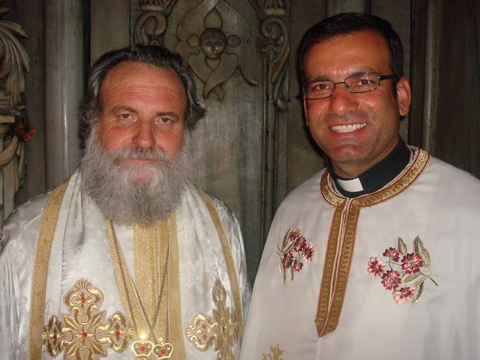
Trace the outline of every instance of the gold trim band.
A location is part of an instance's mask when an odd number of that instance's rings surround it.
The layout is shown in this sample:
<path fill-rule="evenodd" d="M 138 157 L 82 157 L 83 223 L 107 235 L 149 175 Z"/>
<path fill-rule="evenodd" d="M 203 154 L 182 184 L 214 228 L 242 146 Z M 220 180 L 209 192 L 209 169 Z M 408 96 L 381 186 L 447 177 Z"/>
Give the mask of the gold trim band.
<path fill-rule="evenodd" d="M 427 152 L 420 149 L 412 149 L 412 156 L 409 164 L 392 182 L 379 191 L 369 194 L 350 199 L 339 194 L 328 171 L 323 174 L 320 183 L 320 188 L 322 195 L 327 202 L 336 208 L 332 221 L 325 258 L 324 267 L 315 320 L 318 336 L 322 337 L 334 331 L 338 325 L 345 297 L 350 270 L 353 258 L 357 227 L 361 208 L 372 206 L 388 200 L 400 194 L 412 184 L 424 170 L 430 158 Z"/>
<path fill-rule="evenodd" d="M 244 324 L 243 323 L 243 312 L 238 279 L 229 243 L 223 225 L 212 201 L 208 195 L 199 188 L 197 186 L 197 190 L 205 203 L 209 211 L 216 228 L 221 244 L 226 264 L 234 302 L 237 319 L 239 326 L 239 338 L 241 339 L 243 335 Z"/>
<path fill-rule="evenodd" d="M 67 187 L 70 179 L 69 178 L 55 188 L 49 198 L 43 213 L 40 227 L 35 255 L 34 266 L 32 277 L 32 284 L 31 293 L 29 341 L 29 355 L 31 360 L 42 360 L 42 332 L 43 332 L 47 282 L 48 276 L 48 269 L 52 246 L 61 205 Z"/>

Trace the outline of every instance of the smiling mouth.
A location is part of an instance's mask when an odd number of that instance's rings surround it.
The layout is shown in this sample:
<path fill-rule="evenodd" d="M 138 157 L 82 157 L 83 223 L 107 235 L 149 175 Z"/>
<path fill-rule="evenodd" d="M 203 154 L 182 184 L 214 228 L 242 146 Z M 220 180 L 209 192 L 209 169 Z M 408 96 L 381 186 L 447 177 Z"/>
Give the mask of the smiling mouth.
<path fill-rule="evenodd" d="M 341 133 L 347 133 L 355 131 L 364 127 L 368 124 L 366 123 L 362 123 L 364 124 L 356 124 L 342 125 L 332 126 L 331 129 L 336 132 Z"/>

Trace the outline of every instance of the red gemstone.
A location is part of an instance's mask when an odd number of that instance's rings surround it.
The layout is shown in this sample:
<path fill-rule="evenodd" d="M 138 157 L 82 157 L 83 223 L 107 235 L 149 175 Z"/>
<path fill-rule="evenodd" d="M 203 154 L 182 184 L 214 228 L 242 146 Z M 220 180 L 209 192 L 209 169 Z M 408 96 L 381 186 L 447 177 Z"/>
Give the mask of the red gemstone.
<path fill-rule="evenodd" d="M 121 334 L 120 330 L 119 332 L 118 330 L 116 333 L 117 336 L 120 336 Z"/>
<path fill-rule="evenodd" d="M 82 334 L 83 337 L 87 337 L 87 333 L 85 332 L 83 333 Z"/>
<path fill-rule="evenodd" d="M 53 339 L 57 340 L 55 339 L 57 339 L 57 335 L 55 334 L 53 335 Z"/>
<path fill-rule="evenodd" d="M 85 298 L 81 297 L 83 298 L 80 298 L 80 302 L 83 302 L 81 303 L 85 302 Z"/>
<path fill-rule="evenodd" d="M 143 351 L 145 350 L 145 347 L 141 347 L 140 350 Z"/>
<path fill-rule="evenodd" d="M 167 352 L 165 350 L 161 350 L 162 355 L 163 354 Z"/>

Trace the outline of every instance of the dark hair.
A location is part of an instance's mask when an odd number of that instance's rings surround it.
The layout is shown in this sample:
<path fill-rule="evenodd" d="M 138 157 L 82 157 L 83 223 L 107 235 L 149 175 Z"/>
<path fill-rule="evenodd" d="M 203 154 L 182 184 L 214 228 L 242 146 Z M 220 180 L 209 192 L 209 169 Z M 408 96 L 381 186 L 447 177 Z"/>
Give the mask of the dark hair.
<path fill-rule="evenodd" d="M 109 71 L 117 65 L 125 61 L 145 63 L 163 69 L 169 68 L 174 70 L 178 75 L 185 89 L 187 99 L 187 103 L 185 115 L 185 124 L 188 130 L 192 130 L 198 121 L 204 116 L 205 110 L 199 103 L 197 93 L 195 81 L 191 72 L 188 68 L 183 65 L 181 57 L 165 48 L 160 46 L 141 44 L 134 44 L 127 47 L 111 51 L 101 56 L 91 68 L 85 97 L 82 103 L 82 119 L 87 127 L 87 136 L 92 127 L 98 123 L 102 110 L 102 105 L 100 99 L 100 95 L 101 87 L 105 78 Z"/>
<path fill-rule="evenodd" d="M 362 31 L 372 31 L 378 33 L 387 41 L 390 52 L 390 64 L 393 71 L 397 77 L 395 83 L 404 75 L 403 64 L 403 49 L 400 38 L 397 33 L 393 28 L 390 22 L 373 15 L 358 13 L 342 13 L 325 19 L 311 27 L 305 34 L 300 43 L 298 55 L 298 66 L 302 84 L 306 82 L 304 71 L 304 59 L 308 51 L 316 44 L 337 36 L 349 34 Z"/>

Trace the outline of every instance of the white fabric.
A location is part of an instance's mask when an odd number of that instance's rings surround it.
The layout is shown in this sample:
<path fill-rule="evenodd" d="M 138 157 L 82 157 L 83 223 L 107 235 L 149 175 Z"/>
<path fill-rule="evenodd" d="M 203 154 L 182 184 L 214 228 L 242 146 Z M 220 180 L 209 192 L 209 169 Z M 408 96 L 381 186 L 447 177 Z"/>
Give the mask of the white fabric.
<path fill-rule="evenodd" d="M 49 267 L 45 319 L 49 319 L 53 315 L 69 314 L 63 299 L 65 295 L 79 279 L 86 279 L 103 292 L 104 300 L 100 310 L 106 310 L 106 318 L 118 310 L 125 315 L 116 281 L 104 219 L 100 212 L 80 189 L 80 174 L 78 170 L 72 177 L 67 188 L 60 213 Z M 3 250 L 0 259 L 0 359 L 28 359 L 28 338 L 31 280 L 35 248 L 42 212 L 48 197 L 44 195 L 20 207 L 5 224 L 1 243 Z M 212 300 L 212 289 L 216 278 L 220 279 L 227 292 L 227 306 L 234 308 L 230 284 L 221 247 L 216 230 L 205 204 L 193 186 L 188 186 L 177 212 L 177 219 L 181 300 L 173 306 L 182 306 L 182 326 L 184 330 L 199 312 L 211 316 L 215 305 Z M 213 199 L 228 237 L 239 281 L 244 309 L 248 305 L 249 297 L 243 246 L 239 225 L 234 216 L 223 203 Z M 133 265 L 133 227 L 116 226 L 118 237 L 129 266 Z M 203 353 L 198 350 L 184 337 L 187 359 L 217 359 L 217 354 L 212 347 Z M 133 359 L 130 349 L 120 355 L 109 349 L 107 359 Z M 51 358 L 44 348 L 43 359 Z M 239 344 L 233 349 L 238 358 Z"/>
<path fill-rule="evenodd" d="M 404 191 L 391 199 L 360 211 L 353 258 L 343 307 L 337 330 L 318 339 L 315 323 L 317 305 L 324 266 L 326 248 L 335 208 L 326 202 L 320 192 L 320 180 L 324 170 L 314 176 L 290 194 L 279 208 L 268 236 L 252 295 L 242 347 L 241 360 L 279 359 L 286 360 L 407 359 L 480 359 L 480 260 L 480 180 L 437 159 L 431 157 L 422 174 Z M 427 280 L 422 298 L 413 308 L 409 302 L 401 305 L 393 301 L 392 292 L 384 289 L 379 278 L 372 279 L 367 271 L 368 258 L 375 257 L 385 260 L 382 254 L 388 247 L 397 247 L 398 237 L 402 238 L 408 247 L 409 252 L 413 252 L 413 242 L 416 236 L 420 237 L 431 256 L 431 269 L 440 276 L 436 279 L 438 286 Z M 296 272 L 293 282 L 288 277 L 284 285 L 279 269 L 278 249 L 287 230 L 297 228 L 315 248 L 312 263 L 304 262 L 303 270 Z M 284 352 L 273 357 L 271 349 L 277 347 Z"/>
<path fill-rule="evenodd" d="M 345 180 L 339 179 L 337 180 L 340 186 L 345 190 L 352 193 L 357 192 L 363 191 L 363 187 L 361 182 L 359 178 L 355 178 L 353 179 Z"/>

